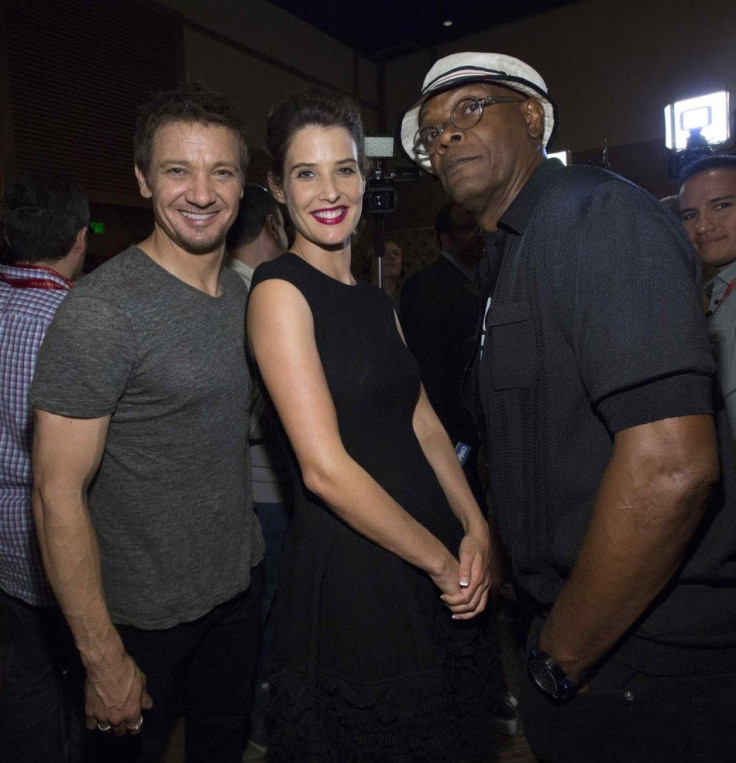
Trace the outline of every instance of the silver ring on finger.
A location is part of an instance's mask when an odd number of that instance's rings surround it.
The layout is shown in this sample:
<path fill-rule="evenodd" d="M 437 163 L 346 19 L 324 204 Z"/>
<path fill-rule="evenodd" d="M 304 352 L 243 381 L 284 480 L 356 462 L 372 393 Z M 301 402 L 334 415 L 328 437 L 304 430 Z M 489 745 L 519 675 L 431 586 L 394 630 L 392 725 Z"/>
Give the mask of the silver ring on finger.
<path fill-rule="evenodd" d="M 141 713 L 138 720 L 133 724 L 126 724 L 127 730 L 135 733 L 140 731 L 143 725 L 144 719 Z"/>
<path fill-rule="evenodd" d="M 101 732 L 106 733 L 110 731 L 112 727 L 110 723 L 104 722 L 105 723 L 98 722 L 97 725 L 97 729 Z"/>

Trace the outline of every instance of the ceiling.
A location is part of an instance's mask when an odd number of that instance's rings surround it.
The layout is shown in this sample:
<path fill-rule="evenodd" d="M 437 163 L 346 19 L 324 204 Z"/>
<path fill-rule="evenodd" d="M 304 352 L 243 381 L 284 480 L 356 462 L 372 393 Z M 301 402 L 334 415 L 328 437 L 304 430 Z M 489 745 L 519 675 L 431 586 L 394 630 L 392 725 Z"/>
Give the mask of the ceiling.
<path fill-rule="evenodd" d="M 340 41 L 376 63 L 387 61 L 421 49 L 440 44 L 569 3 L 573 0 L 340 0 L 336 3 L 317 0 L 269 0 L 274 4 L 289 12 Z M 443 26 L 444 21 L 452 21 L 452 26 Z"/>

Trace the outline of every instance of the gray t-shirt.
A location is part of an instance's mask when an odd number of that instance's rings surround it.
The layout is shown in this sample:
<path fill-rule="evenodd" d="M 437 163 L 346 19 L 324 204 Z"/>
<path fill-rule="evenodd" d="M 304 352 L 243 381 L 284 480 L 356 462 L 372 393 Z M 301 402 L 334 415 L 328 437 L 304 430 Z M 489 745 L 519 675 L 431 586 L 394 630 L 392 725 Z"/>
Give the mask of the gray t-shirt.
<path fill-rule="evenodd" d="M 247 292 L 239 277 L 224 268 L 220 276 L 222 296 L 212 297 L 180 281 L 136 247 L 130 247 L 83 280 L 57 314 L 40 351 L 30 397 L 32 407 L 73 418 L 111 417 L 103 459 L 88 496 L 89 511 L 99 539 L 105 595 L 113 621 L 148 629 L 161 629 L 196 619 L 248 587 L 251 567 L 262 559 L 263 543 L 259 525 L 252 512 L 247 444 L 249 376 L 244 353 L 244 311 Z"/>

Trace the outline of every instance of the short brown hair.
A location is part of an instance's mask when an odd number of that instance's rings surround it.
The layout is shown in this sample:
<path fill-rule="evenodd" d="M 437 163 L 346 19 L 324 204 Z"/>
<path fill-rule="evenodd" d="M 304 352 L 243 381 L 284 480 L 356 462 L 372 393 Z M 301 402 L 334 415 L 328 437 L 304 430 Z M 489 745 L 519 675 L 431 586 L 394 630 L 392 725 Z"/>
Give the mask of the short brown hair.
<path fill-rule="evenodd" d="M 184 122 L 221 125 L 231 130 L 237 138 L 240 149 L 240 168 L 244 181 L 248 163 L 248 153 L 243 122 L 239 113 L 230 100 L 206 88 L 200 82 L 182 84 L 175 89 L 157 94 L 152 100 L 140 108 L 136 126 L 134 142 L 134 163 L 146 176 L 150 168 L 153 139 L 156 132 L 161 126 L 174 122 Z"/>

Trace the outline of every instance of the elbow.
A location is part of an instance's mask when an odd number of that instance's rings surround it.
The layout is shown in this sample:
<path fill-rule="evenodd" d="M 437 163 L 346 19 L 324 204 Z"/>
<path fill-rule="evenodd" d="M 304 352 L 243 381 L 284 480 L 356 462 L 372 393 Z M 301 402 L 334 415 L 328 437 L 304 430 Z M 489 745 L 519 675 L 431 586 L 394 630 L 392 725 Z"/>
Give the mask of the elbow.
<path fill-rule="evenodd" d="M 621 440 L 622 448 L 620 452 L 627 464 L 627 479 L 635 492 L 640 490 L 661 505 L 669 505 L 676 515 L 681 512 L 686 516 L 695 510 L 704 508 L 720 475 L 717 437 L 711 416 L 694 416 L 665 420 L 630 430 Z"/>
<path fill-rule="evenodd" d="M 705 508 L 712 494 L 713 489 L 720 477 L 720 471 L 717 451 L 713 448 L 712 452 L 703 452 L 699 453 L 685 463 L 670 465 L 662 475 L 662 491 L 670 494 L 672 505 L 681 507 L 683 519 L 695 512 L 699 515 Z"/>
<path fill-rule="evenodd" d="M 717 453 L 714 453 L 712 458 L 702 459 L 688 470 L 684 480 L 685 485 L 684 489 L 686 493 L 700 499 L 705 503 L 709 500 L 714 487 L 720 478 L 720 468 Z"/>
<path fill-rule="evenodd" d="M 48 488 L 35 482 L 31 494 L 32 511 L 34 523 L 39 541 L 45 537 L 45 531 L 50 519 L 50 511 L 54 504 L 53 497 Z"/>
<path fill-rule="evenodd" d="M 306 468 L 302 467 L 301 471 L 304 484 L 308 491 L 322 498 L 325 480 L 324 476 L 319 469 L 310 466 Z"/>
<path fill-rule="evenodd" d="M 31 497 L 32 515 L 40 550 L 44 556 L 46 550 L 46 538 L 47 502 L 45 501 L 43 492 L 36 483 L 32 489 Z"/>
<path fill-rule="evenodd" d="M 301 465 L 302 476 L 305 487 L 312 493 L 327 503 L 330 504 L 334 503 L 334 496 L 339 493 L 339 480 L 340 470 L 338 465 L 333 461 L 315 461 L 313 460 L 308 463 Z"/>
<path fill-rule="evenodd" d="M 673 482 L 680 485 L 684 496 L 700 497 L 704 502 L 709 498 L 714 487 L 720 478 L 720 464 L 716 432 L 704 442 L 695 442 L 676 462 L 673 466 Z"/>
<path fill-rule="evenodd" d="M 37 529 L 42 524 L 56 521 L 59 517 L 68 515 L 71 508 L 84 508 L 85 502 L 86 487 L 69 478 L 61 471 L 48 474 L 38 471 L 34 472 L 34 482 L 31 495 L 31 500 L 34 519 Z"/>
<path fill-rule="evenodd" d="M 31 498 L 32 508 L 34 520 L 37 526 L 43 521 L 46 505 L 45 495 L 43 490 L 36 482 L 32 489 Z"/>

